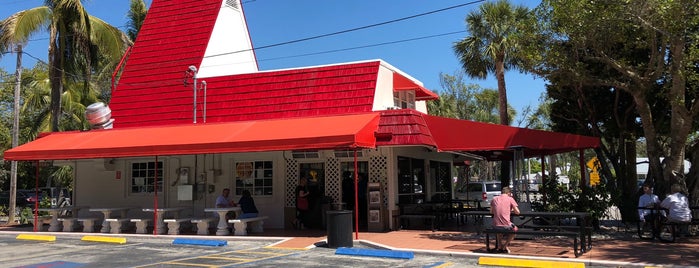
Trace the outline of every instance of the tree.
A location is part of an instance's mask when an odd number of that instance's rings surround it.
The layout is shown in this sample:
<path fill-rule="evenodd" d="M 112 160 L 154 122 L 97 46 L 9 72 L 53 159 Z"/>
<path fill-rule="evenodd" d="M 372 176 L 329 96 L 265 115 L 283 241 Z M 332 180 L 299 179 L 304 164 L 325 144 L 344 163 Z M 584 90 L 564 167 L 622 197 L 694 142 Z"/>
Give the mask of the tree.
<path fill-rule="evenodd" d="M 630 99 L 632 109 L 638 115 L 630 121 L 640 122 L 650 164 L 651 180 L 655 180 L 657 193 L 664 196 L 672 183 L 684 183 L 683 179 L 672 174 L 684 172 L 682 166 L 689 134 L 697 129 L 696 124 L 699 119 L 699 103 L 696 98 L 699 93 L 696 64 L 699 60 L 699 51 L 697 30 L 699 25 L 699 5 L 696 0 L 661 1 L 656 0 L 604 1 L 580 1 L 544 0 L 539 8 L 541 16 L 539 20 L 548 38 L 546 48 L 540 50 L 546 62 L 536 67 L 538 73 L 547 73 L 554 69 L 565 71 L 569 75 L 563 80 L 567 85 L 579 84 L 586 95 L 601 91 L 620 91 Z M 632 141 L 624 147 L 632 151 L 635 147 L 634 142 L 638 137 L 630 136 L 616 136 L 620 143 Z M 603 129 L 600 136 L 607 136 Z M 687 178 L 688 182 L 697 178 Z"/>
<path fill-rule="evenodd" d="M 129 11 L 127 15 L 129 19 L 127 26 L 127 35 L 129 36 L 130 40 L 135 41 L 138 33 L 145 19 L 148 10 L 144 1 L 142 0 L 131 0 L 130 7 Z"/>
<path fill-rule="evenodd" d="M 81 83 L 86 87 L 94 70 L 98 70 L 106 62 L 112 62 L 119 59 L 129 42 L 127 37 L 118 29 L 95 17 L 89 15 L 84 8 L 80 0 L 46 0 L 45 5 L 16 13 L 0 22 L 0 50 L 6 50 L 16 44 L 26 43 L 32 34 L 44 30 L 49 32 L 49 45 L 48 49 L 49 63 L 49 79 L 51 83 L 51 131 L 59 131 L 60 119 L 62 113 L 61 104 L 61 97 L 64 91 L 64 85 L 66 81 L 70 82 Z"/>
<path fill-rule="evenodd" d="M 499 105 L 500 124 L 509 125 L 508 109 L 505 79 L 505 71 L 519 67 L 519 60 L 517 51 L 522 34 L 520 33 L 524 28 L 523 23 L 529 22 L 531 17 L 528 8 L 521 6 L 514 7 L 506 0 L 501 0 L 495 3 L 488 2 L 481 5 L 478 11 L 470 12 L 466 18 L 467 27 L 470 35 L 459 41 L 453 47 L 467 75 L 473 78 L 484 79 L 490 74 L 494 74 L 498 82 Z"/>

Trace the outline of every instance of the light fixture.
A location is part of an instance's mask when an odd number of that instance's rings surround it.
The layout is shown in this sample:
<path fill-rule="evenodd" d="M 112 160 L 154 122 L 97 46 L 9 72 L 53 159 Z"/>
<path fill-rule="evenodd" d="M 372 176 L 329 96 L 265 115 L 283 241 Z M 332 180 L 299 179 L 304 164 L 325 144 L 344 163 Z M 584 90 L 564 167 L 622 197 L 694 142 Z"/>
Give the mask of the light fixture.
<path fill-rule="evenodd" d="M 197 103 L 196 99 L 197 93 L 197 71 L 198 71 L 196 67 L 192 65 L 191 64 L 188 68 L 187 72 L 191 74 L 193 81 L 193 123 L 196 124 L 196 117 Z"/>

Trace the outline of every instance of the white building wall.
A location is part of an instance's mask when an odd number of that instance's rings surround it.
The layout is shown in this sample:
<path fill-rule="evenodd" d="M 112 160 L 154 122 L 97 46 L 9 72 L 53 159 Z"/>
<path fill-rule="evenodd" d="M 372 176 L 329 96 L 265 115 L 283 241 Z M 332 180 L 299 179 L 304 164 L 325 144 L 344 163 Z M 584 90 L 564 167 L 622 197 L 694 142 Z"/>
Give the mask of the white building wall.
<path fill-rule="evenodd" d="M 381 63 L 378 74 L 372 110 L 375 111 L 385 110 L 394 108 L 393 93 L 393 73 L 396 72 L 404 76 L 419 85 L 423 83 L 387 63 L 381 60 Z M 416 101 L 415 110 L 419 111 L 423 113 L 427 113 L 427 107 L 425 101 Z"/>
<path fill-rule="evenodd" d="M 237 9 L 226 5 L 226 1 L 224 0 L 216 21 L 215 25 L 198 72 L 197 78 L 201 78 L 212 77 L 245 73 L 257 72 L 258 68 L 244 15 L 239 2 Z"/>

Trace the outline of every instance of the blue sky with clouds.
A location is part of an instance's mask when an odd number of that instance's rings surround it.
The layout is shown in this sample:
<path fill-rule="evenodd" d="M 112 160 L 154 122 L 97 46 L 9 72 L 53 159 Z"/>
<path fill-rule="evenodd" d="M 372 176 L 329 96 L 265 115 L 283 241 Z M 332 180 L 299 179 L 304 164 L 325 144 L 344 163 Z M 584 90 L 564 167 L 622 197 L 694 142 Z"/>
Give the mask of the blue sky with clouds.
<path fill-rule="evenodd" d="M 466 35 L 464 19 L 467 13 L 478 8 L 481 2 L 449 0 L 432 1 L 416 0 L 347 1 L 331 0 L 242 0 L 252 41 L 255 47 L 261 47 L 378 24 L 382 25 L 292 44 L 276 46 L 257 50 L 256 54 L 261 70 L 280 69 L 374 59 L 381 59 L 421 81 L 432 91 L 440 91 L 439 78 L 440 73 L 452 74 L 460 70 L 460 65 L 451 46 Z M 508 101 L 520 114 L 526 105 L 537 107 L 545 82 L 532 76 L 513 71 L 506 74 Z M 89 13 L 125 30 L 129 0 L 88 0 L 83 2 Z M 16 12 L 42 5 L 44 0 L 0 0 L 0 20 Z M 31 56 L 47 61 L 47 33 L 40 33 L 32 37 L 25 50 Z M 11 73 L 15 70 L 15 54 L 4 54 L 0 61 L 0 67 Z M 467 80 L 467 83 L 474 83 L 486 88 L 498 88 L 495 79 L 490 77 L 485 80 Z M 521 4 L 532 8 L 538 4 L 539 0 L 509 0 L 515 4 Z M 25 67 L 32 67 L 37 61 L 26 54 L 22 61 Z M 383 23 L 408 17 L 407 19 L 385 24 Z M 434 12 L 420 17 L 415 15 Z"/>

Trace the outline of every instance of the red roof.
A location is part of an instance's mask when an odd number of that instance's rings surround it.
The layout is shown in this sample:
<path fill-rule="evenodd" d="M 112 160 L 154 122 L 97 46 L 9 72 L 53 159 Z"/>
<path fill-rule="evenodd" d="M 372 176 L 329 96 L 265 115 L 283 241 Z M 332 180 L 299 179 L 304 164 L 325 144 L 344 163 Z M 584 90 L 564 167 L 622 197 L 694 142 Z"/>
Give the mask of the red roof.
<path fill-rule="evenodd" d="M 377 146 L 394 146 L 419 145 L 432 147 L 440 151 L 467 152 L 480 155 L 493 160 L 511 159 L 514 148 L 521 148 L 526 157 L 534 157 L 599 147 L 600 142 L 599 138 L 565 133 L 529 129 L 486 123 L 427 115 L 410 109 L 382 111 L 380 123 L 377 132 Z M 492 151 L 498 151 L 503 153 L 496 157 L 493 156 Z"/>
<path fill-rule="evenodd" d="M 185 70 L 192 65 L 198 67 L 202 60 L 218 14 L 222 4 L 221 0 L 193 0 L 171 1 L 154 0 L 150 8 L 129 56 L 123 72 L 109 104 L 115 119 L 114 127 L 139 125 L 133 122 L 146 121 L 144 125 L 163 124 L 157 120 L 171 117 L 175 120 L 189 116 L 190 122 L 192 118 L 192 107 L 190 104 L 188 114 L 185 107 L 173 107 L 172 103 L 188 94 L 191 103 L 192 86 L 185 88 L 183 84 Z M 144 109 L 143 113 L 134 110 Z M 136 118 L 129 118 L 132 114 Z"/>
<path fill-rule="evenodd" d="M 216 153 L 298 150 L 343 149 L 354 148 L 375 148 L 375 132 L 378 125 L 379 117 L 377 113 L 270 120 L 264 120 L 211 124 L 191 124 L 172 126 L 163 126 L 66 132 L 56 132 L 4 152 L 4 159 L 9 160 L 55 160 L 174 155 Z"/>

